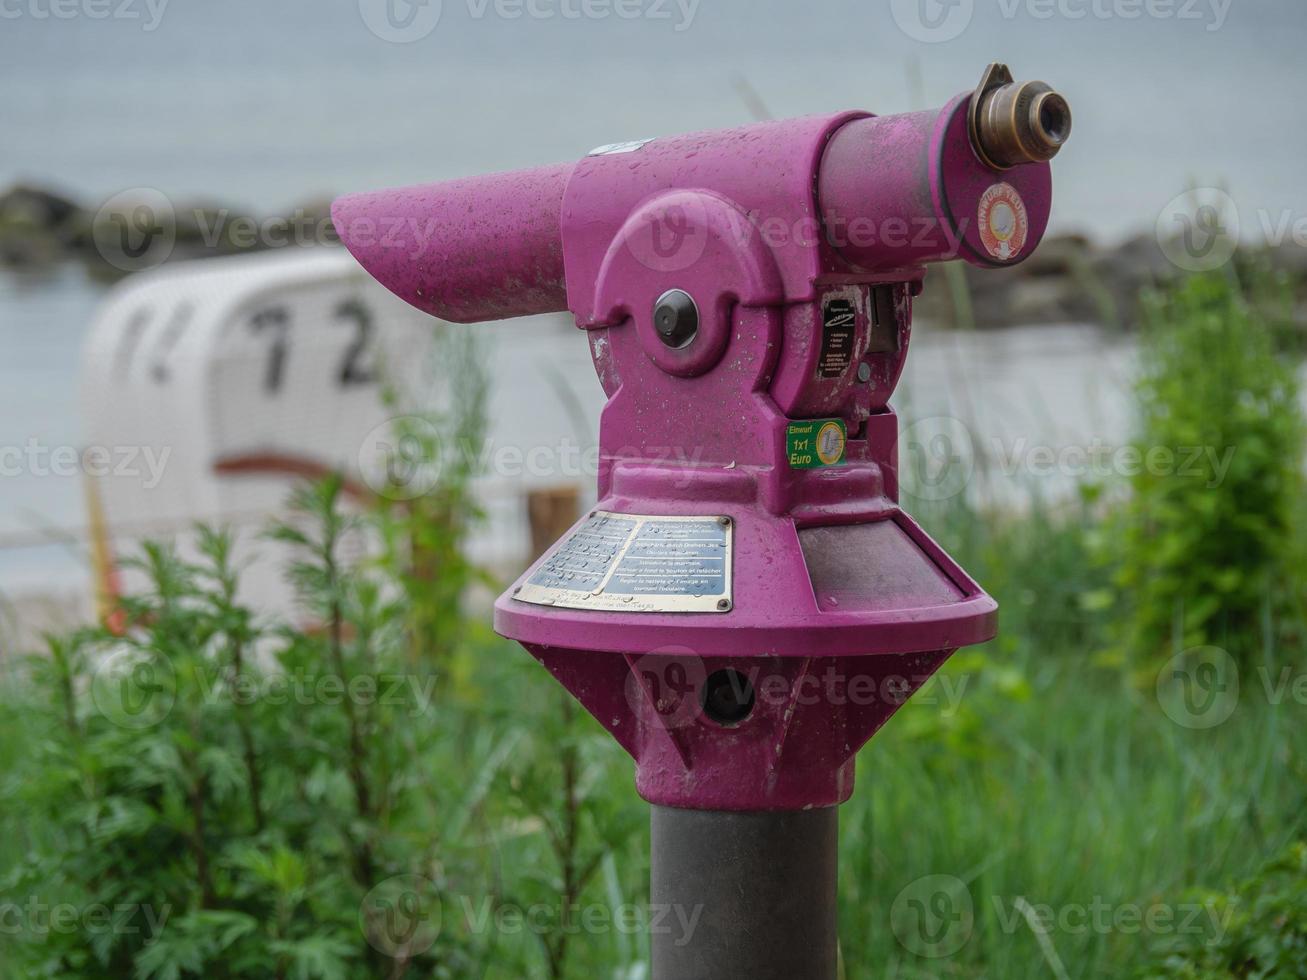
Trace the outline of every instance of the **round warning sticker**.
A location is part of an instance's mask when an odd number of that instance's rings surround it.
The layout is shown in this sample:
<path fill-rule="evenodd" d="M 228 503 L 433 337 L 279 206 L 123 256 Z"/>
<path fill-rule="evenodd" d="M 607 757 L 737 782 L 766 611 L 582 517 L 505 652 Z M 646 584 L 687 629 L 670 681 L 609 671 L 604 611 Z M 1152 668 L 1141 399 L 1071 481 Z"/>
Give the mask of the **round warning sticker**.
<path fill-rule="evenodd" d="M 1029 222 L 1027 210 L 1019 192 L 1008 183 L 997 183 L 987 189 L 981 198 L 978 215 L 981 240 L 989 255 L 1004 261 L 1015 258 L 1025 246 L 1028 238 Z"/>
<path fill-rule="evenodd" d="M 843 426 L 838 421 L 831 421 L 824 424 L 818 432 L 816 440 L 816 449 L 818 457 L 823 465 L 833 465 L 842 461 L 844 456 L 846 444 L 846 434 Z"/>

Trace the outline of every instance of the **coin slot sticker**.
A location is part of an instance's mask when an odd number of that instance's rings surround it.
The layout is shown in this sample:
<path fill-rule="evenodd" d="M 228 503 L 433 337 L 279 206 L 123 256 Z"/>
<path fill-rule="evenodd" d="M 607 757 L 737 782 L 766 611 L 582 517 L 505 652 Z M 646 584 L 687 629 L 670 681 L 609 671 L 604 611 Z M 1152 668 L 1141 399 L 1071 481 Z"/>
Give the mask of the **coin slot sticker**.
<path fill-rule="evenodd" d="M 825 419 L 790 423 L 787 428 L 786 439 L 786 449 L 787 461 L 792 469 L 811 469 L 839 465 L 845 461 L 847 445 L 847 429 L 842 419 Z"/>

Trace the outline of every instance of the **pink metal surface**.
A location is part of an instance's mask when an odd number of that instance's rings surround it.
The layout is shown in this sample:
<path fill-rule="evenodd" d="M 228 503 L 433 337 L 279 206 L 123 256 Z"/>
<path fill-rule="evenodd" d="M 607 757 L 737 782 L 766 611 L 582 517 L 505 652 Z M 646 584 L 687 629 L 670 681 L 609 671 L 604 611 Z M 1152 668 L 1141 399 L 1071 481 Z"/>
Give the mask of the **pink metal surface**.
<path fill-rule="evenodd" d="M 399 297 L 426 312 L 454 322 L 467 323 L 566 310 L 562 249 L 558 234 L 562 196 L 573 165 L 567 164 L 342 197 L 332 204 L 332 220 L 342 240 L 365 269 Z"/>
<path fill-rule="evenodd" d="M 654 804 L 724 810 L 784 810 L 839 804 L 851 793 L 853 754 L 955 649 L 994 636 L 997 605 L 898 507 L 897 422 L 888 405 L 909 347 L 912 297 L 921 290 L 925 263 L 960 258 L 982 265 L 1011 264 L 1030 255 L 1045 230 L 1052 198 L 1047 163 L 997 173 L 980 162 L 968 143 L 965 95 L 939 111 L 878 118 L 857 111 L 659 140 L 563 166 L 345 199 L 333 211 L 345 242 L 380 281 L 422 309 L 457 320 L 549 311 L 565 301 L 586 334 L 608 402 L 600 425 L 599 509 L 620 514 L 725 517 L 733 523 L 733 603 L 723 612 L 623 612 L 531 604 L 514 597 L 540 566 L 531 569 L 495 604 L 495 629 L 525 645 L 636 758 L 638 791 Z M 790 467 L 785 432 L 793 419 L 841 418 L 850 437 L 843 463 L 813 470 Z M 735 725 L 713 721 L 702 708 L 704 683 L 723 669 L 749 678 L 758 699 L 750 715 Z M 358 222 L 380 214 L 407 219 L 411 229 L 436 228 L 430 249 L 419 262 L 357 235 Z M 698 334 L 681 348 L 664 343 L 654 326 L 654 307 L 668 290 L 684 290 L 698 306 Z M 823 310 L 834 301 L 857 311 L 844 370 L 826 370 L 833 352 L 823 333 Z M 996 201 L 1008 210 L 985 230 Z"/>
<path fill-rule="evenodd" d="M 940 110 L 865 119 L 842 128 L 832 140 L 823 158 L 819 175 L 821 208 L 843 259 L 860 269 L 871 271 L 901 268 L 912 264 L 959 258 L 981 267 L 1017 264 L 1033 253 L 1045 231 L 1051 206 L 1051 168 L 1046 164 L 1021 166 L 998 173 L 983 164 L 972 150 L 967 133 L 967 112 L 971 97 L 964 94 Z M 1009 258 L 1000 259 L 989 253 L 981 242 L 979 213 L 982 196 L 997 183 L 1009 184 L 1021 195 L 1031 223 L 1025 245 Z M 867 180 L 873 171 L 878 179 Z"/>

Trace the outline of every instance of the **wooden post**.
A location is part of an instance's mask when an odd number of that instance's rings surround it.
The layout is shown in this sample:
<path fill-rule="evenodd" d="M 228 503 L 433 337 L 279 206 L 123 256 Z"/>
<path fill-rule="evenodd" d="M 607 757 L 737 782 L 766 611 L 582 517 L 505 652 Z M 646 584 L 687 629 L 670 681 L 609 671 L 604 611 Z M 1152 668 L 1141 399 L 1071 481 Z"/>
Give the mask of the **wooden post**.
<path fill-rule="evenodd" d="M 527 497 L 527 505 L 531 536 L 531 549 L 527 564 L 533 563 L 560 539 L 579 518 L 579 489 L 573 486 L 529 491 Z"/>

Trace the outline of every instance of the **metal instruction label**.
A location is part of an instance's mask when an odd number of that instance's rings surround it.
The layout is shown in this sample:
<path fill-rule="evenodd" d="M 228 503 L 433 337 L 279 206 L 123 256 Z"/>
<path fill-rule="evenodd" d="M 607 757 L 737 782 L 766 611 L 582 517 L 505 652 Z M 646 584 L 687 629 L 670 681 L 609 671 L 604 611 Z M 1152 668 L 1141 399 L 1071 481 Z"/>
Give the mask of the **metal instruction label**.
<path fill-rule="evenodd" d="M 841 295 L 826 297 L 822 304 L 822 323 L 821 346 L 817 366 L 817 377 L 826 380 L 842 377 L 852 364 L 857 323 L 857 307 L 852 299 Z"/>
<path fill-rule="evenodd" d="M 786 452 L 790 467 L 794 469 L 811 469 L 844 463 L 847 444 L 847 430 L 843 419 L 824 419 L 789 423 L 786 434 Z"/>
<path fill-rule="evenodd" d="M 732 561 L 733 523 L 730 518 L 713 516 L 677 517 L 630 515 L 597 511 L 551 552 L 513 598 L 523 602 L 579 609 L 644 612 L 728 612 L 732 604 Z"/>

